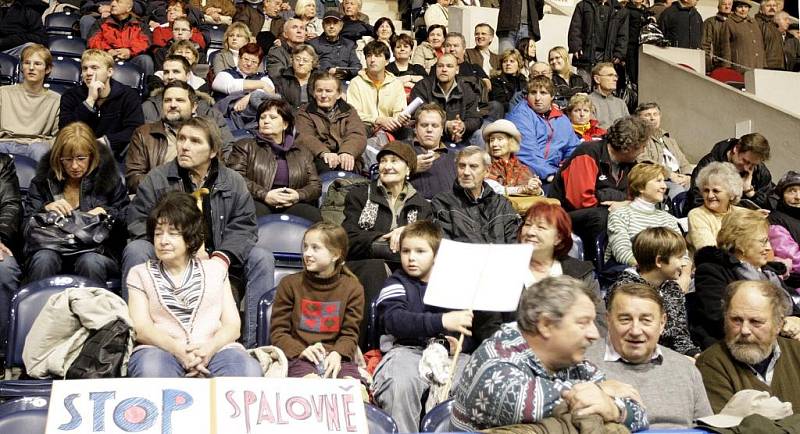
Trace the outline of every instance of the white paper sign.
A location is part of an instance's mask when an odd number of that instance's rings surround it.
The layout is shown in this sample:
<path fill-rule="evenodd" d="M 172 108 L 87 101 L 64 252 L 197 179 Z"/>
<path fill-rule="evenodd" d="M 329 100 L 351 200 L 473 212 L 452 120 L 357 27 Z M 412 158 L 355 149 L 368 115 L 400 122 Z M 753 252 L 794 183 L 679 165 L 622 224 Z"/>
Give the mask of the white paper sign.
<path fill-rule="evenodd" d="M 425 294 L 424 304 L 452 309 L 468 309 L 486 311 L 508 312 L 516 310 L 520 295 L 526 281 L 530 281 L 530 272 L 528 267 L 534 246 L 527 244 L 473 244 L 442 240 Z"/>
<path fill-rule="evenodd" d="M 217 378 L 214 385 L 215 417 L 216 432 L 222 434 L 234 433 L 238 434 L 281 433 L 299 434 L 330 433 L 369 433 L 362 399 L 358 381 L 340 379 L 330 380 L 308 379 L 269 379 L 265 381 L 254 381 L 248 378 Z"/>
<path fill-rule="evenodd" d="M 54 381 L 51 395 L 46 428 L 46 434 L 72 434 L 95 433 L 120 434 L 134 432 L 168 434 L 175 433 L 210 434 L 211 389 L 210 380 L 192 379 L 141 379 L 111 379 Z"/>

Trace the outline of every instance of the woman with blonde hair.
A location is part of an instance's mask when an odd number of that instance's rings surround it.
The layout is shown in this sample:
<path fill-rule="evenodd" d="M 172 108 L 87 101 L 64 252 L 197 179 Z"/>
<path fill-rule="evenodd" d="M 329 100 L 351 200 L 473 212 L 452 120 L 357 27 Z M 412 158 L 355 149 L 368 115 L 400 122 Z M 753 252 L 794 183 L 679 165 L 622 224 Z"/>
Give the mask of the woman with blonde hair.
<path fill-rule="evenodd" d="M 503 113 L 507 113 L 515 104 L 524 99 L 522 96 L 527 88 L 527 79 L 524 73 L 525 65 L 520 52 L 515 49 L 508 49 L 501 54 L 500 59 L 501 68 L 493 76 L 491 80 L 491 87 L 489 98 L 491 103 L 503 104 Z"/>
<path fill-rule="evenodd" d="M 225 70 L 237 67 L 239 57 L 238 52 L 241 47 L 254 40 L 253 36 L 247 25 L 241 22 L 233 22 L 227 29 L 224 34 L 223 41 L 223 48 L 214 54 L 212 62 L 212 70 L 215 75 L 220 73 Z M 263 65 L 259 65 L 259 70 L 263 71 Z"/>
<path fill-rule="evenodd" d="M 516 157 L 514 153 L 519 152 L 521 136 L 519 131 L 511 121 L 500 119 L 486 126 L 483 131 L 483 136 L 492 160 L 487 178 L 500 183 L 505 189 L 507 195 L 541 196 L 543 193 L 541 180 L 531 173 L 530 169 Z"/>
<path fill-rule="evenodd" d="M 599 126 L 599 122 L 595 116 L 595 107 L 588 95 L 584 93 L 579 93 L 570 98 L 569 102 L 565 110 L 566 115 L 569 117 L 575 133 L 582 141 L 588 141 L 597 140 L 603 137 L 607 131 Z"/>
<path fill-rule="evenodd" d="M 323 31 L 324 31 L 321 18 L 317 17 L 316 4 L 316 0 L 297 0 L 295 8 L 295 18 L 300 19 L 304 24 L 306 32 L 306 40 L 310 40 L 322 35 Z"/>
<path fill-rule="evenodd" d="M 548 57 L 548 62 L 553 72 L 552 80 L 556 90 L 555 100 L 560 107 L 564 107 L 572 96 L 578 93 L 585 93 L 589 92 L 589 87 L 579 75 L 572 72 L 572 68 L 567 49 L 562 46 L 557 46 L 549 50 Z"/>

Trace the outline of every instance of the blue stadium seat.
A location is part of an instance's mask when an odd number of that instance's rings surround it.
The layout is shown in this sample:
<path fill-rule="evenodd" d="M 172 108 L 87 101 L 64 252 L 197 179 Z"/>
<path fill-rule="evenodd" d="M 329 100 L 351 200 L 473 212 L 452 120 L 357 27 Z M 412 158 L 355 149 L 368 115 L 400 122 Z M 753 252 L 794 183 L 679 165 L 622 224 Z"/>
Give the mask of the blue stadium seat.
<path fill-rule="evenodd" d="M 322 185 L 322 191 L 321 195 L 319 199 L 319 206 L 321 207 L 324 202 L 328 189 L 333 182 L 337 179 L 352 178 L 364 178 L 357 174 L 352 172 L 342 171 L 329 171 L 321 174 L 320 177 L 320 181 Z"/>
<path fill-rule="evenodd" d="M 16 84 L 18 79 L 19 60 L 15 57 L 5 53 L 0 52 L 0 86 Z"/>
<path fill-rule="evenodd" d="M 270 345 L 270 329 L 272 308 L 277 290 L 277 288 L 273 288 L 264 294 L 258 302 L 257 317 L 257 336 L 256 341 L 258 346 L 265 346 Z"/>
<path fill-rule="evenodd" d="M 51 36 L 68 36 L 70 35 L 77 36 L 79 33 L 78 23 L 81 15 L 78 11 L 73 12 L 67 11 L 68 12 L 53 13 L 46 16 L 44 23 L 45 32 Z"/>
<path fill-rule="evenodd" d="M 571 233 L 571 236 L 573 243 L 572 247 L 568 253 L 568 256 L 572 257 L 579 260 L 583 260 L 584 258 L 583 242 L 581 238 L 574 233 Z"/>
<path fill-rule="evenodd" d="M 377 407 L 366 403 L 364 404 L 368 426 L 368 430 L 370 434 L 380 433 L 393 434 L 398 433 L 398 428 L 396 423 L 390 415 Z"/>
<path fill-rule="evenodd" d="M 20 155 L 12 155 L 15 166 L 21 192 L 25 194 L 29 188 L 31 181 L 35 175 L 38 163 L 34 160 L 26 156 Z"/>
<path fill-rule="evenodd" d="M 451 399 L 436 406 L 427 413 L 422 419 L 420 423 L 420 433 L 449 432 L 453 431 L 450 422 L 450 417 L 452 413 L 453 400 Z"/>
<path fill-rule="evenodd" d="M 294 274 L 303 270 L 302 262 L 289 263 L 287 262 L 282 262 L 278 265 L 276 265 L 274 275 L 274 283 L 275 285 L 279 284 L 281 280 L 285 277 L 289 275 Z"/>
<path fill-rule="evenodd" d="M 224 40 L 224 34 L 227 29 L 227 25 L 210 25 L 212 26 L 207 26 L 203 29 L 203 33 L 206 41 L 208 50 L 215 49 L 222 49 Z"/>
<path fill-rule="evenodd" d="M 608 236 L 606 231 L 602 231 L 598 236 L 595 242 L 595 257 L 594 261 L 595 271 L 599 273 L 603 271 L 605 267 L 605 253 L 608 243 Z"/>
<path fill-rule="evenodd" d="M 112 78 L 117 81 L 130 87 L 137 91 L 141 97 L 144 95 L 146 85 L 145 74 L 139 67 L 132 63 L 128 62 L 118 62 L 114 67 Z"/>
<path fill-rule="evenodd" d="M 0 433 L 17 434 L 15 433 L 38 434 L 42 434 L 45 432 L 47 419 L 47 412 L 49 405 L 49 398 L 39 397 L 25 397 L 7 401 L 0 404 Z"/>
<path fill-rule="evenodd" d="M 69 57 L 57 56 L 53 58 L 53 66 L 50 74 L 45 80 L 45 85 L 52 90 L 57 91 L 56 89 L 67 89 L 79 84 L 81 80 L 81 68 L 79 60 Z"/>
<path fill-rule="evenodd" d="M 86 48 L 86 40 L 71 35 L 69 36 L 58 36 L 49 38 L 48 46 L 53 56 L 58 57 L 71 58 L 79 60 Z"/>
<path fill-rule="evenodd" d="M 276 260 L 296 263 L 301 260 L 302 250 L 302 241 L 304 233 L 313 223 L 303 218 L 287 214 L 272 214 L 258 218 L 258 240 L 257 245 L 267 249 L 272 252 Z"/>

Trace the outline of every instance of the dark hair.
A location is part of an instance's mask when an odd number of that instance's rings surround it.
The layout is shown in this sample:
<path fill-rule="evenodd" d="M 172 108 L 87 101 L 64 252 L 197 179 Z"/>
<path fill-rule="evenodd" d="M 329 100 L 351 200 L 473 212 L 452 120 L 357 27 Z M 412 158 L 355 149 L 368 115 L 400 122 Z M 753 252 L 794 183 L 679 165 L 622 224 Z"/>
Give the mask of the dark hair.
<path fill-rule="evenodd" d="M 437 252 L 443 236 L 443 231 L 439 226 L 427 220 L 420 220 L 406 226 L 400 236 L 399 243 L 401 247 L 405 239 L 412 238 L 420 238 L 427 242 L 435 255 Z"/>
<path fill-rule="evenodd" d="M 258 121 L 263 113 L 268 110 L 274 108 L 281 117 L 287 124 L 287 128 L 285 134 L 289 135 L 293 134 L 294 118 L 292 108 L 288 102 L 282 99 L 267 99 L 258 106 L 256 119 Z"/>
<path fill-rule="evenodd" d="M 628 152 L 644 146 L 648 137 L 648 129 L 647 125 L 642 119 L 637 116 L 627 116 L 622 118 L 617 119 L 609 129 L 606 138 L 612 149 L 619 152 Z"/>
<path fill-rule="evenodd" d="M 417 121 L 422 112 L 433 112 L 438 113 L 441 117 L 443 124 L 446 120 L 446 113 L 444 109 L 436 102 L 429 102 L 422 105 L 415 111 L 414 118 Z"/>
<path fill-rule="evenodd" d="M 154 233 L 159 221 L 172 225 L 180 232 L 186 244 L 188 257 L 194 256 L 205 241 L 205 221 L 202 214 L 197 205 L 196 199 L 189 193 L 174 191 L 165 194 L 157 203 L 150 213 L 147 220 L 147 236 L 155 245 Z"/>
<path fill-rule="evenodd" d="M 192 117 L 182 123 L 181 128 L 187 127 L 199 128 L 205 132 L 211 151 L 219 156 L 222 146 L 222 140 L 220 130 L 216 123 L 203 117 Z M 177 132 L 180 133 L 180 128 Z"/>
<path fill-rule="evenodd" d="M 374 40 L 378 40 L 378 35 L 377 35 L 379 27 L 384 23 L 388 23 L 392 31 L 392 35 L 390 38 L 390 45 L 394 45 L 392 44 L 397 36 L 396 30 L 394 24 L 390 18 L 386 17 L 380 17 L 375 23 L 373 27 L 373 34 Z"/>
<path fill-rule="evenodd" d="M 488 24 L 490 23 L 483 22 L 476 25 L 475 24 L 474 30 L 476 30 L 480 27 L 485 27 L 489 29 L 493 37 L 495 34 L 495 30 L 492 25 Z"/>
<path fill-rule="evenodd" d="M 535 41 L 530 38 L 523 38 L 518 41 L 515 48 L 520 52 L 523 59 L 526 63 L 532 61 L 537 61 L 537 56 L 530 57 L 528 54 L 529 43 L 535 43 Z"/>
<path fill-rule="evenodd" d="M 415 43 L 414 38 L 407 34 L 403 33 L 397 35 L 392 44 L 392 48 L 395 49 L 401 43 L 409 46 L 414 49 Z"/>
<path fill-rule="evenodd" d="M 659 110 L 659 112 L 661 111 L 660 106 L 655 102 L 646 102 L 638 105 L 634 113 L 638 115 L 647 110 L 654 109 L 654 108 Z"/>
<path fill-rule="evenodd" d="M 331 74 L 327 71 L 322 71 L 320 72 L 316 72 L 312 74 L 308 84 L 308 90 L 309 98 L 313 100 L 313 93 L 315 89 L 316 82 L 321 80 L 324 81 L 335 81 L 337 84 L 337 88 L 340 94 L 344 94 L 344 85 L 342 81 L 338 79 L 335 75 Z"/>
<path fill-rule="evenodd" d="M 537 76 L 533 77 L 528 81 L 527 87 L 527 91 L 529 94 L 533 91 L 539 89 L 544 89 L 549 93 L 551 97 L 555 98 L 556 94 L 555 87 L 552 79 L 546 76 L 542 75 Z"/>
<path fill-rule="evenodd" d="M 260 45 L 256 43 L 251 42 L 246 44 L 240 48 L 238 54 L 239 58 L 241 58 L 243 54 L 249 54 L 257 56 L 260 63 L 264 57 L 264 52 Z"/>
<path fill-rule="evenodd" d="M 764 161 L 768 160 L 770 157 L 770 148 L 767 139 L 759 133 L 751 133 L 743 136 L 737 141 L 738 153 L 751 152 L 760 158 Z"/>
<path fill-rule="evenodd" d="M 627 283 L 614 286 L 606 298 L 606 306 L 608 311 L 610 312 L 614 301 L 620 293 L 628 296 L 650 300 L 656 303 L 659 307 L 660 312 L 664 314 L 664 302 L 658 291 L 653 287 L 649 285 L 640 283 Z"/>
<path fill-rule="evenodd" d="M 444 25 L 438 24 L 432 24 L 434 25 L 430 25 L 427 29 L 427 34 L 429 35 L 434 30 L 439 29 L 441 30 L 443 34 L 443 38 L 446 38 L 448 33 L 447 29 Z"/>
<path fill-rule="evenodd" d="M 178 62 L 183 66 L 185 71 L 187 74 L 192 71 L 191 65 L 185 57 L 177 55 L 168 55 L 164 60 L 162 64 L 162 71 L 163 69 L 163 64 L 169 61 Z"/>
<path fill-rule="evenodd" d="M 196 103 L 198 100 L 197 94 L 194 88 L 186 82 L 180 81 L 179 80 L 166 84 L 163 89 L 162 98 L 168 89 L 179 88 L 184 90 L 188 92 L 189 99 L 192 103 Z"/>
<path fill-rule="evenodd" d="M 522 229 L 525 223 L 536 218 L 541 218 L 555 227 L 557 234 L 561 240 L 560 244 L 554 247 L 554 258 L 557 259 L 567 257 L 569 252 L 572 248 L 573 243 L 572 238 L 572 223 L 569 214 L 559 205 L 546 202 L 538 202 L 529 208 L 523 218 L 518 230 L 518 241 L 522 234 Z"/>
<path fill-rule="evenodd" d="M 389 47 L 384 43 L 377 40 L 372 40 L 364 47 L 363 51 L 365 58 L 371 55 L 383 55 L 387 61 L 391 56 L 389 51 Z"/>

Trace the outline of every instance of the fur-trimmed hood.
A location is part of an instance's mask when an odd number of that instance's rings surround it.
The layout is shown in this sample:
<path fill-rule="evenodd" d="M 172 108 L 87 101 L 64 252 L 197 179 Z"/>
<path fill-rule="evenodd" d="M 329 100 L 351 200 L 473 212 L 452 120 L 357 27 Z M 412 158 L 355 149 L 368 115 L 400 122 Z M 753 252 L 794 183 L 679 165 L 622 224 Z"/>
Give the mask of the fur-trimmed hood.
<path fill-rule="evenodd" d="M 86 175 L 85 179 L 91 183 L 89 192 L 96 196 L 107 196 L 113 194 L 121 180 L 117 164 L 113 157 L 111 150 L 103 144 L 98 146 L 99 150 L 100 160 L 98 165 L 93 172 Z M 64 182 L 57 180 L 51 166 L 50 158 L 52 151 L 48 151 L 39 162 L 33 182 L 40 182 L 47 180 L 50 185 L 60 185 Z"/>

